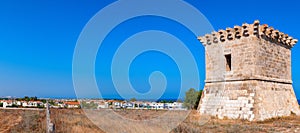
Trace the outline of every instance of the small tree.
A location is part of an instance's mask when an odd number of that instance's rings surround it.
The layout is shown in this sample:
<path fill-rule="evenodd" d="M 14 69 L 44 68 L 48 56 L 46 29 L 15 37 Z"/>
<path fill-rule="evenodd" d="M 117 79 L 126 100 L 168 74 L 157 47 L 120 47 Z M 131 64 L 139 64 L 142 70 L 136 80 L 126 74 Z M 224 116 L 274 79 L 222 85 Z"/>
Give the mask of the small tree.
<path fill-rule="evenodd" d="M 182 100 L 180 99 L 178 99 L 177 102 L 182 103 Z"/>
<path fill-rule="evenodd" d="M 30 100 L 28 96 L 25 96 L 24 99 L 25 101 L 29 101 Z"/>
<path fill-rule="evenodd" d="M 52 100 L 50 100 L 49 103 L 51 105 L 55 105 L 55 102 Z"/>
<path fill-rule="evenodd" d="M 46 103 L 46 99 L 44 99 L 40 100 L 44 103 Z"/>
<path fill-rule="evenodd" d="M 137 101 L 136 98 L 131 98 L 130 101 L 133 102 Z"/>
<path fill-rule="evenodd" d="M 35 96 L 36 97 L 31 97 L 30 96 L 29 101 L 37 101 L 37 97 Z"/>
<path fill-rule="evenodd" d="M 197 109 L 202 95 L 203 90 L 200 90 L 198 93 L 197 99 L 195 105 L 194 104 L 194 109 Z"/>
<path fill-rule="evenodd" d="M 198 93 L 202 92 L 201 93 L 203 92 L 201 90 L 200 92 L 195 90 L 194 88 L 190 88 L 185 94 L 187 95 L 185 95 L 184 106 L 187 107 L 189 109 L 195 109 L 198 107 L 197 103 L 198 105 L 201 96 L 202 95 Z"/>

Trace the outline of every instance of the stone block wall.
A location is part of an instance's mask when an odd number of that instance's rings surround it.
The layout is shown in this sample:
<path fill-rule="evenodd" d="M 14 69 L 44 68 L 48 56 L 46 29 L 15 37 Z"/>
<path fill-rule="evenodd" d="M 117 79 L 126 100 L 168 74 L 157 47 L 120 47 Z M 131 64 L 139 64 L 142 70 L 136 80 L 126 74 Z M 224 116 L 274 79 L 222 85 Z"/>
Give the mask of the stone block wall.
<path fill-rule="evenodd" d="M 238 40 L 221 42 L 217 44 L 213 45 L 208 45 L 205 47 L 206 53 L 206 82 L 222 81 L 227 80 L 233 80 L 256 79 L 268 80 L 280 82 L 292 83 L 291 78 L 291 50 L 285 46 L 271 42 L 265 39 L 258 38 L 255 36 L 251 36 L 247 38 L 242 38 Z M 226 60 L 224 55 L 231 54 L 231 71 L 226 71 Z"/>
<path fill-rule="evenodd" d="M 297 101 L 291 84 L 283 84 L 271 82 L 252 80 L 247 81 L 234 81 L 230 82 L 208 83 L 206 84 L 204 89 L 202 98 L 200 102 L 199 110 L 200 114 L 204 114 L 214 116 L 222 119 L 225 117 L 231 119 L 243 119 L 251 121 L 258 121 L 280 116 L 287 116 L 291 114 L 291 113 L 300 114 Z"/>
<path fill-rule="evenodd" d="M 226 117 L 231 119 L 262 120 L 268 119 L 274 117 L 287 116 L 293 113 L 300 115 L 299 106 L 292 86 L 291 71 L 291 48 L 296 44 L 298 40 L 293 38 L 266 25 L 260 25 L 258 20 L 251 24 L 245 24 L 224 30 L 220 30 L 198 38 L 205 47 L 206 63 L 206 82 L 201 100 L 198 109 L 201 114 L 206 114 L 220 118 Z"/>
<path fill-rule="evenodd" d="M 251 37 L 247 38 L 243 38 L 239 40 L 231 41 L 227 41 L 213 45 L 208 45 L 205 47 L 206 51 L 206 82 L 222 81 L 227 80 L 239 80 L 253 78 L 256 72 L 256 50 L 256 45 L 259 41 L 260 40 L 255 37 Z M 226 71 L 226 62 L 225 55 L 228 55 L 226 54 L 231 54 L 231 71 Z"/>
<path fill-rule="evenodd" d="M 260 39 L 255 48 L 255 54 L 256 58 L 255 67 L 256 65 L 255 72 L 255 78 L 261 79 L 278 81 L 279 82 L 292 83 L 291 76 L 291 50 L 287 47 L 284 45 L 279 44 L 271 41 L 267 39 Z"/>

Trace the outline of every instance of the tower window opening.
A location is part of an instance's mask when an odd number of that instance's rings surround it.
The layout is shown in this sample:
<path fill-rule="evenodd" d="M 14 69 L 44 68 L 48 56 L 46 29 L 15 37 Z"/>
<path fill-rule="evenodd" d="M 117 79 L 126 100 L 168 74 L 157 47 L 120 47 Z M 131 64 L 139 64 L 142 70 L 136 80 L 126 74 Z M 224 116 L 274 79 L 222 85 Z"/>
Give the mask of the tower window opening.
<path fill-rule="evenodd" d="M 226 62 L 226 71 L 231 71 L 231 54 L 227 54 L 226 56 L 225 54 Z"/>

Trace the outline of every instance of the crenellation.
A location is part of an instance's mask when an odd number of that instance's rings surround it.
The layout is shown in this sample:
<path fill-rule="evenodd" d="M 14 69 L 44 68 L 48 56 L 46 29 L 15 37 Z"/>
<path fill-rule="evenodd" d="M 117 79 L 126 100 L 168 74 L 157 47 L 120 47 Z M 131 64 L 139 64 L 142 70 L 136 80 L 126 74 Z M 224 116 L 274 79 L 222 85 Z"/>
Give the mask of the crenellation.
<path fill-rule="evenodd" d="M 213 43 L 218 43 L 219 41 L 218 37 L 219 39 L 219 33 L 214 31 L 214 32 L 211 33 L 213 41 Z"/>
<path fill-rule="evenodd" d="M 279 34 L 279 30 L 274 30 L 271 35 L 271 38 L 275 40 L 278 40 Z"/>
<path fill-rule="evenodd" d="M 269 26 L 266 24 L 262 24 L 264 25 L 261 25 L 259 29 L 260 29 L 260 34 L 258 35 L 262 36 L 265 35 L 266 31 Z"/>
<path fill-rule="evenodd" d="M 260 22 L 256 19 L 253 24 L 244 23 L 242 26 L 234 26 L 234 28 L 226 28 L 226 30 L 222 30 L 215 31 L 210 34 L 208 34 L 203 37 L 198 37 L 198 39 L 204 46 L 214 44 L 219 44 L 226 41 L 234 41 L 237 39 L 241 39 L 242 37 L 246 37 L 255 36 L 258 38 L 262 38 L 272 42 L 277 43 L 281 45 L 285 45 L 289 48 L 293 47 L 297 42 L 297 41 L 290 36 L 281 32 L 280 31 L 268 26 L 267 24 L 260 25 Z"/>
<path fill-rule="evenodd" d="M 283 32 L 279 32 L 278 42 L 283 43 L 282 38 L 283 40 L 284 34 Z"/>
<path fill-rule="evenodd" d="M 227 32 L 224 30 L 219 30 L 218 32 L 220 36 L 220 39 L 218 39 L 222 42 L 226 41 Z"/>
<path fill-rule="evenodd" d="M 257 20 L 255 20 L 253 24 L 253 34 L 257 36 L 259 36 L 259 30 L 260 22 Z"/>
<path fill-rule="evenodd" d="M 271 35 L 274 30 L 274 28 L 272 27 L 268 27 L 265 32 L 265 35 L 267 38 L 271 38 Z"/>
<path fill-rule="evenodd" d="M 229 40 L 233 40 L 235 36 L 234 33 L 235 35 L 234 30 L 235 29 L 230 28 L 226 28 L 227 34 L 227 39 Z"/>
<path fill-rule="evenodd" d="M 242 26 L 242 32 L 244 37 L 246 37 L 250 36 L 251 30 L 252 32 L 251 25 L 250 24 L 244 23 Z"/>
<path fill-rule="evenodd" d="M 291 44 L 293 46 L 299 41 L 296 39 L 292 39 Z"/>
<path fill-rule="evenodd" d="M 242 35 L 241 36 L 242 30 L 240 26 L 234 26 L 235 34 L 235 38 L 240 39 Z"/>
<path fill-rule="evenodd" d="M 283 44 L 287 44 L 286 43 L 288 36 L 287 34 L 284 34 L 282 38 L 282 39 Z"/>

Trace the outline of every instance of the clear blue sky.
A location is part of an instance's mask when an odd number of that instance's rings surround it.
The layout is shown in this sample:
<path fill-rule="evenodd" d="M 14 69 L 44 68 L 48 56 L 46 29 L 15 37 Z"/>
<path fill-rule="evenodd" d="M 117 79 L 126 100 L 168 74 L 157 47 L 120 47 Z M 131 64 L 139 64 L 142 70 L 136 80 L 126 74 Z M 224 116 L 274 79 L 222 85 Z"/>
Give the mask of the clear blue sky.
<path fill-rule="evenodd" d="M 8 0 L 10 1 L 0 1 L 0 96 L 17 96 L 21 97 L 25 95 L 43 97 L 75 97 L 72 80 L 72 64 L 73 52 L 78 38 L 86 23 L 101 9 L 114 1 L 104 0 L 47 0 L 43 1 L 31 0 Z M 185 0 L 203 13 L 211 23 L 215 29 L 222 29 L 247 22 L 251 23 L 258 18 L 262 23 L 266 23 L 296 38 L 300 38 L 300 15 L 299 13 L 300 5 L 299 1 L 286 0 L 281 2 L 273 1 L 262 1 L 258 0 L 246 1 L 231 1 Z M 197 64 L 200 70 L 199 74 L 201 82 L 198 89 L 202 89 L 204 84 L 204 50 L 202 46 L 188 30 L 178 24 L 162 18 L 149 16 L 134 19 L 124 23 L 113 31 L 107 38 L 103 45 L 99 50 L 96 63 L 96 76 L 98 84 L 101 84 L 103 97 L 113 97 L 118 96 L 112 85 L 109 65 L 113 54 L 119 43 L 131 34 L 144 29 L 160 29 L 170 32 L 180 38 L 186 44 L 196 58 Z M 180 78 L 176 64 L 167 56 L 158 52 L 147 52 L 137 57 L 131 66 L 137 69 L 130 69 L 133 85 L 140 92 L 145 92 L 149 89 L 148 78 L 150 72 L 157 70 L 163 71 L 168 79 L 168 85 L 164 97 L 177 97 L 176 89 L 178 89 Z M 292 50 L 292 73 L 296 95 L 300 99 L 300 58 L 298 55 L 300 51 L 300 44 L 297 44 Z M 161 21 L 169 23 L 166 25 L 161 25 Z M 175 25 L 178 29 L 174 30 Z"/>

